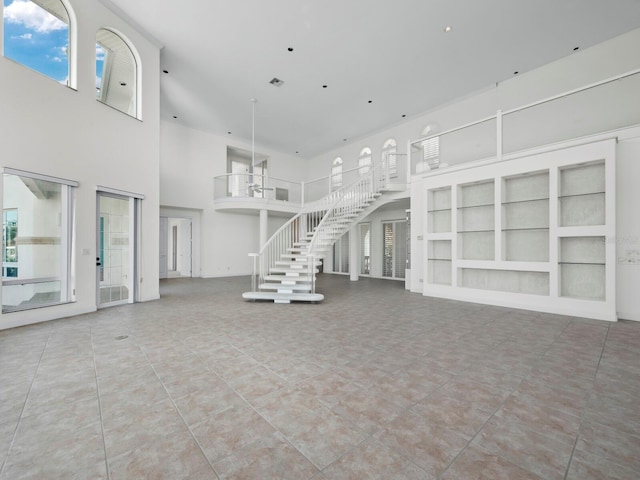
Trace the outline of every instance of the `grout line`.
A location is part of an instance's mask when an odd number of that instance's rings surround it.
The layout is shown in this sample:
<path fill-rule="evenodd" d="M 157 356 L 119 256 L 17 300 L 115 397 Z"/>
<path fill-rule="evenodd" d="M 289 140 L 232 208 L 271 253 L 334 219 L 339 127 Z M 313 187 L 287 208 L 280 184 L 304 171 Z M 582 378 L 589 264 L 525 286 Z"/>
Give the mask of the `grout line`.
<path fill-rule="evenodd" d="M 136 340 L 136 345 L 141 351 L 147 360 L 148 363 L 160 383 L 165 391 L 176 412 L 180 417 L 189 433 L 198 447 L 206 461 L 210 466 L 216 478 L 220 479 L 220 476 L 214 467 L 212 462 L 206 454 L 202 446 L 189 425 L 178 407 L 176 402 L 169 392 L 164 382 L 156 370 L 153 364 L 150 360 L 145 349 L 141 348 Z M 180 340 L 176 340 L 184 345 L 193 352 L 194 351 Z"/>
<path fill-rule="evenodd" d="M 9 447 L 6 453 L 6 456 L 0 468 L 0 478 L 2 477 L 7 464 L 8 464 L 12 448 L 13 448 L 17 435 L 29 397 L 45 352 L 52 336 L 53 336 L 54 324 L 52 323 L 50 327 L 49 334 L 41 352 L 35 372 L 29 386 L 29 389 L 26 396 L 15 427 Z"/>
<path fill-rule="evenodd" d="M 98 380 L 98 376 L 96 358 L 94 342 L 94 337 L 93 326 L 94 325 L 90 324 L 90 329 L 91 343 L 93 362 L 95 379 L 96 387 L 96 392 L 98 404 L 103 444 L 103 448 L 105 460 L 105 467 L 107 476 L 107 480 L 109 480 L 111 477 L 109 465 L 109 458 L 107 452 L 105 433 L 102 409 L 101 401 L 100 388 Z"/>
<path fill-rule="evenodd" d="M 606 328 L 606 332 L 604 340 L 602 346 L 600 354 L 593 378 L 592 384 L 592 388 L 584 408 L 583 408 L 577 435 L 568 461 L 563 480 L 566 480 L 569 472 L 570 468 L 577 446 L 578 441 L 582 432 L 584 418 L 591 396 L 597 375 L 604 352 L 606 348 L 606 345 L 611 325 L 609 324 Z"/>

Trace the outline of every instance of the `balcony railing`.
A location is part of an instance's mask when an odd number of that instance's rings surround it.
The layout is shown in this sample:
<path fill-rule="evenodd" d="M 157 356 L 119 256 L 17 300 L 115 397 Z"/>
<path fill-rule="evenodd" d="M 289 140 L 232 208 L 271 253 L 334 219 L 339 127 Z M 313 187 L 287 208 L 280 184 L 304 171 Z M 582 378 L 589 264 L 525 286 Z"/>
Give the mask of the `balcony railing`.
<path fill-rule="evenodd" d="M 393 153 L 388 155 L 382 160 L 365 167 L 359 167 L 342 171 L 339 184 L 336 177 L 330 175 L 306 182 L 291 181 L 267 176 L 244 173 L 234 173 L 221 175 L 214 178 L 214 202 L 228 202 L 249 200 L 271 204 L 305 206 L 322 199 L 331 193 L 340 189 L 344 185 L 351 185 L 367 175 L 372 169 L 376 169 L 385 185 L 389 188 L 406 186 L 407 168 L 406 154 Z"/>
<path fill-rule="evenodd" d="M 504 155 L 513 155 L 532 148 L 557 143 L 640 124 L 640 111 L 637 107 L 640 103 L 640 70 L 636 70 L 506 111 L 498 111 L 495 115 L 410 142 L 410 175 L 419 175 L 438 168 L 482 160 L 502 160 Z"/>

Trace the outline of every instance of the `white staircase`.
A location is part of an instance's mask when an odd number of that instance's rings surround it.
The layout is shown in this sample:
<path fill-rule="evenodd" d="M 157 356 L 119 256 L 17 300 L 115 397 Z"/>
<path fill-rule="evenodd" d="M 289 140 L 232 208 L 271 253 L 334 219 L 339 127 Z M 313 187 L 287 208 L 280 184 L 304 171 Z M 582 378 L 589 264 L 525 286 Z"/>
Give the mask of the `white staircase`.
<path fill-rule="evenodd" d="M 243 293 L 243 298 L 249 300 L 271 300 L 277 303 L 289 303 L 293 301 L 316 302 L 323 300 L 325 296 L 315 291 L 315 280 L 322 260 L 329 252 L 334 243 L 356 222 L 366 215 L 367 209 L 381 194 L 384 184 L 383 180 L 373 167 L 369 173 L 350 185 L 334 192 L 320 200 L 303 208 L 301 212 L 286 223 L 273 235 L 258 254 L 250 254 L 254 259 L 251 291 Z"/>

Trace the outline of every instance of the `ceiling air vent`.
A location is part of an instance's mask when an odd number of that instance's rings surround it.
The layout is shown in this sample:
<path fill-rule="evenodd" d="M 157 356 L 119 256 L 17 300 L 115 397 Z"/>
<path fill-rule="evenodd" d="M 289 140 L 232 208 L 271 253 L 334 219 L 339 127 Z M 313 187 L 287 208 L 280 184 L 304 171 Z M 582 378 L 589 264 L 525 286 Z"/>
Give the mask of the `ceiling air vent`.
<path fill-rule="evenodd" d="M 269 83 L 277 87 L 279 87 L 283 85 L 284 83 L 284 81 L 275 77 L 269 82 Z"/>

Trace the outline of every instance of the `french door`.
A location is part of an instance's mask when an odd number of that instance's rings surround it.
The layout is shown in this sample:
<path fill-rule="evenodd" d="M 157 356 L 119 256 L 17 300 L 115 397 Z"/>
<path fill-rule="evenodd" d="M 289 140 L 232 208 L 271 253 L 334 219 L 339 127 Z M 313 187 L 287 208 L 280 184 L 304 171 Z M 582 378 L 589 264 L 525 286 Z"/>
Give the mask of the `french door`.
<path fill-rule="evenodd" d="M 106 192 L 98 192 L 97 199 L 97 253 L 96 257 L 97 277 L 97 303 L 99 308 L 134 302 L 136 295 L 135 289 L 136 269 L 136 232 L 137 228 L 136 211 L 138 199 Z"/>

